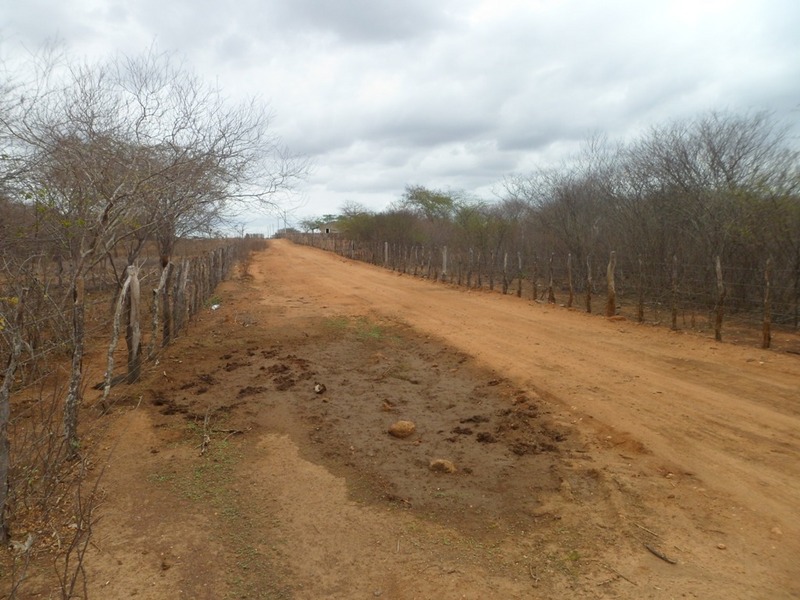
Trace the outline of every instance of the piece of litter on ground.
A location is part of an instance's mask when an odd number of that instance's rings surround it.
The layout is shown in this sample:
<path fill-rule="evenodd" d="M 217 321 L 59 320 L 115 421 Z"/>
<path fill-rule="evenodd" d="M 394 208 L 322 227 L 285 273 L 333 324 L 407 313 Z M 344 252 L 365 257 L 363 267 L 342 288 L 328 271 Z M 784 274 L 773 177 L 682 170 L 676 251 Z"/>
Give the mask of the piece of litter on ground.
<path fill-rule="evenodd" d="M 212 304 L 210 308 L 212 309 L 210 310 L 215 310 L 219 309 L 221 305 L 219 304 Z"/>

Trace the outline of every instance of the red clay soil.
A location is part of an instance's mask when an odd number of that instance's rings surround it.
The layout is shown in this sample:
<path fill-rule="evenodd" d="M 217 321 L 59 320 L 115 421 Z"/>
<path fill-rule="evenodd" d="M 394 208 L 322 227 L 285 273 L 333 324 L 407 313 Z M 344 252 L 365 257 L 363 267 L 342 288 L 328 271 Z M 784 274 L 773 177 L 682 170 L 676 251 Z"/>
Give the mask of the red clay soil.
<path fill-rule="evenodd" d="M 215 311 L 209 307 L 137 386 L 114 388 L 115 406 L 98 453 L 107 448 L 108 465 L 101 481 L 106 493 L 86 563 L 91 598 L 297 598 L 474 599 L 499 598 L 799 598 L 800 592 L 800 357 L 791 354 L 734 345 L 485 292 L 469 292 L 397 274 L 277 240 L 254 257 L 248 273 L 220 286 Z M 413 421 L 416 430 L 404 439 L 387 434 L 397 420 Z M 47 597 L 54 586 L 43 581 L 30 597 Z"/>

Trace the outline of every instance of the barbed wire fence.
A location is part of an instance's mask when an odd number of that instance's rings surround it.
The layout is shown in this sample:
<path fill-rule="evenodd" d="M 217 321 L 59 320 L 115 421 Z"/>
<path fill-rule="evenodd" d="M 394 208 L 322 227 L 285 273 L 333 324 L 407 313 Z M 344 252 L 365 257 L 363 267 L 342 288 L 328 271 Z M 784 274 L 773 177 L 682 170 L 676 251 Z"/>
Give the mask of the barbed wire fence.
<path fill-rule="evenodd" d="M 716 339 L 756 344 L 764 348 L 773 347 L 773 333 L 777 331 L 792 337 L 788 352 L 800 353 L 800 341 L 797 337 L 800 321 L 800 271 L 786 267 L 776 268 L 768 256 L 756 261 L 758 268 L 732 265 L 715 256 L 700 264 L 688 261 L 675 254 L 662 261 L 643 256 L 628 256 L 613 252 L 607 255 L 590 255 L 581 261 L 568 254 L 536 254 L 524 249 L 501 247 L 489 252 L 467 246 L 404 245 L 385 242 L 357 242 L 332 234 L 307 233 L 290 236 L 292 241 L 336 253 L 344 257 L 369 263 L 409 275 L 462 287 L 515 295 L 536 302 L 553 304 L 611 317 L 620 317 L 642 323 L 667 326 L 673 329 L 713 333 Z"/>
<path fill-rule="evenodd" d="M 250 251 L 264 246 L 264 240 L 239 239 L 208 242 L 204 251 L 186 253 L 173 259 L 167 267 L 172 273 L 171 285 L 167 286 L 158 257 L 148 254 L 126 269 L 105 261 L 95 265 L 84 281 L 84 317 L 78 341 L 74 324 L 72 283 L 69 264 L 56 264 L 52 258 L 29 249 L 14 256 L 7 252 L 0 257 L 0 461 L 0 534 L 3 544 L 12 541 L 12 523 L 29 522 L 33 513 L 46 520 L 62 518 L 59 513 L 76 495 L 86 474 L 86 455 L 72 462 L 64 424 L 65 400 L 75 367 L 81 370 L 80 399 L 85 397 L 90 386 L 104 391 L 96 416 L 110 408 L 106 403 L 111 386 L 137 380 L 143 363 L 157 360 L 162 350 L 185 331 L 191 320 L 213 297 L 218 284 L 228 277 L 236 263 L 245 260 Z M 85 521 L 94 504 L 82 502 L 75 522 L 86 522 L 88 529 L 73 532 L 88 538 L 91 524 Z M 77 343 L 85 344 L 90 352 L 76 366 L 71 359 Z M 99 372 L 98 356 L 108 356 L 105 375 Z M 24 578 L 24 569 L 15 576 L 14 591 Z M 67 544 L 56 549 L 58 554 L 76 546 Z M 113 334 L 124 327 L 123 340 Z M 126 273 L 126 280 L 119 282 L 118 272 Z M 140 332 L 131 345 L 131 331 Z M 92 427 L 84 425 L 84 434 Z"/>

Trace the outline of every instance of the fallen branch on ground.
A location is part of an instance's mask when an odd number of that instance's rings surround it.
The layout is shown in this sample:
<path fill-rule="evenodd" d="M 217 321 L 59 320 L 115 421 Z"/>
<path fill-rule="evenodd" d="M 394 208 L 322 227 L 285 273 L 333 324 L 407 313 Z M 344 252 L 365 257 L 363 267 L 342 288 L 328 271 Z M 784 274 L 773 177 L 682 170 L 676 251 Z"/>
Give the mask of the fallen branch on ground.
<path fill-rule="evenodd" d="M 677 564 L 677 561 L 667 556 L 662 552 L 656 548 L 648 544 L 644 544 L 645 548 L 654 555 L 664 561 L 668 563 L 673 565 Z"/>

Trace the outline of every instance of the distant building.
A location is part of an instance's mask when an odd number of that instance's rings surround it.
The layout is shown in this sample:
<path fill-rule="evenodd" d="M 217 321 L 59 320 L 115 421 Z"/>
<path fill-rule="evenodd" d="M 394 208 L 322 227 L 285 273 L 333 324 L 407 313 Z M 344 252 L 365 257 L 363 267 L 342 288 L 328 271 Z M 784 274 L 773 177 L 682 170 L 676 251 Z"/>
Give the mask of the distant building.
<path fill-rule="evenodd" d="M 322 234 L 327 234 L 331 235 L 341 233 L 336 222 L 332 220 L 332 222 L 323 223 L 319 225 L 319 229 Z"/>

